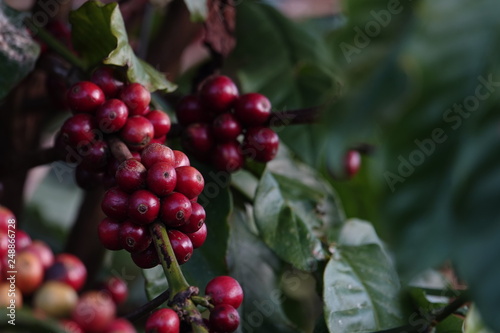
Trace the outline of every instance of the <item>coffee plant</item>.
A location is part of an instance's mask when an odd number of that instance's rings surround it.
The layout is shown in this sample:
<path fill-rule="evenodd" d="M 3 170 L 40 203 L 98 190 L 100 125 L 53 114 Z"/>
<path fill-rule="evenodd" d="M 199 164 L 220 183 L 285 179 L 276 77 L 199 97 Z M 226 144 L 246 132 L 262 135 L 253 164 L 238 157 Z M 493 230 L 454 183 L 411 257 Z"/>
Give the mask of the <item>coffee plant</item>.
<path fill-rule="evenodd" d="M 500 299 L 499 163 L 500 137 L 500 20 L 500 3 L 492 0 L 395 1 L 391 0 L 297 1 L 174 0 L 166 1 L 5 1 L 0 1 L 0 271 L 0 332 L 100 333 L 259 332 L 486 333 L 500 331 L 497 303 Z"/>

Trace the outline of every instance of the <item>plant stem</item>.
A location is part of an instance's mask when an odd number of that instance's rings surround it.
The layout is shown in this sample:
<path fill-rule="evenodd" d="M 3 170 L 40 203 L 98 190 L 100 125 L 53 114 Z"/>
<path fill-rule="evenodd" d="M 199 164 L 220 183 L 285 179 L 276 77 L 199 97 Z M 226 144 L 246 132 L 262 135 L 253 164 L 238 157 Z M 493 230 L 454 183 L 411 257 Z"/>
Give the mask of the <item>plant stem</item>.
<path fill-rule="evenodd" d="M 150 226 L 150 229 L 157 252 L 166 277 L 168 282 L 170 292 L 169 303 L 175 310 L 182 313 L 184 319 L 190 322 L 194 333 L 209 333 L 204 324 L 199 311 L 191 299 L 194 292 L 197 292 L 197 288 L 190 287 L 183 275 L 168 237 L 166 228 L 161 222 L 157 221 Z"/>
<path fill-rule="evenodd" d="M 170 297 L 170 290 L 166 290 L 161 294 L 156 297 L 123 317 L 128 320 L 131 321 L 135 321 L 141 318 L 159 306 L 167 301 Z"/>
<path fill-rule="evenodd" d="M 133 156 L 130 151 L 126 144 L 117 137 L 115 136 L 111 136 L 107 138 L 107 142 L 109 146 L 111 153 L 116 160 L 121 163 L 125 160 L 132 158 L 133 158 Z"/>
<path fill-rule="evenodd" d="M 156 221 L 151 225 L 150 229 L 157 252 L 162 266 L 166 276 L 171 294 L 170 297 L 170 301 L 178 293 L 188 289 L 189 285 L 183 275 L 168 237 L 166 227 L 160 222 Z"/>
<path fill-rule="evenodd" d="M 41 40 L 48 45 L 48 47 L 55 51 L 70 63 L 84 71 L 86 71 L 87 67 L 84 61 L 78 57 L 69 49 L 62 43 L 58 40 L 51 34 L 43 28 L 35 26 L 27 17 L 24 21 L 25 25 Z"/>

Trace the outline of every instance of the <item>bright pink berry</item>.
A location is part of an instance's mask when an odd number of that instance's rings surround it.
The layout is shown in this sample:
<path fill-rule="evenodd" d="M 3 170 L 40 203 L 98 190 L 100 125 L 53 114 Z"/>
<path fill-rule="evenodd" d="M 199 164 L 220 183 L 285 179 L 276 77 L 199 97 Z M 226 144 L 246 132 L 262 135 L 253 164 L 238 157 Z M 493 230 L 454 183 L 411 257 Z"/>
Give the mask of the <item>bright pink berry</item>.
<path fill-rule="evenodd" d="M 170 130 L 171 126 L 171 122 L 170 118 L 167 113 L 159 110 L 152 110 L 144 116 L 151 122 L 154 128 L 154 138 L 159 138 L 167 135 Z"/>
<path fill-rule="evenodd" d="M 177 150 L 173 150 L 174 155 L 175 159 L 175 163 L 174 164 L 175 168 L 183 166 L 190 166 L 190 163 L 189 159 L 186 154 L 185 154 L 181 151 Z"/>
<path fill-rule="evenodd" d="M 168 236 L 178 263 L 181 265 L 187 262 L 191 257 L 193 253 L 193 245 L 189 237 L 185 234 L 177 230 L 168 230 Z"/>
<path fill-rule="evenodd" d="M 109 149 L 107 143 L 104 141 L 99 140 L 93 142 L 85 147 L 81 147 L 80 152 L 82 156 L 81 167 L 89 171 L 97 171 L 103 169 L 107 164 L 109 157 Z"/>
<path fill-rule="evenodd" d="M 355 150 L 350 150 L 346 153 L 345 158 L 345 171 L 347 174 L 349 178 L 351 178 L 355 175 L 356 175 L 359 170 L 361 166 L 361 156 L 359 152 Z"/>
<path fill-rule="evenodd" d="M 120 240 L 122 248 L 126 250 L 131 253 L 140 252 L 146 250 L 152 241 L 152 237 L 147 226 L 135 224 L 130 220 L 126 220 L 121 224 L 120 233 Z"/>
<path fill-rule="evenodd" d="M 150 315 L 146 322 L 145 329 L 145 333 L 180 333 L 180 320 L 176 312 L 171 309 L 167 308 L 163 308 L 155 311 Z"/>
<path fill-rule="evenodd" d="M 154 128 L 150 121 L 146 118 L 142 116 L 136 115 L 128 118 L 125 124 L 121 129 L 119 133 L 120 137 L 127 145 L 130 149 L 135 150 L 140 150 L 147 146 L 154 137 Z"/>
<path fill-rule="evenodd" d="M 210 156 L 210 153 L 214 145 L 213 135 L 211 130 L 211 126 L 207 124 L 196 123 L 190 125 L 184 130 L 183 135 L 181 139 L 182 144 L 185 149 L 200 159 L 204 159 Z"/>
<path fill-rule="evenodd" d="M 84 113 L 80 114 L 75 114 L 70 118 L 65 121 L 61 128 L 61 134 L 63 141 L 69 145 L 74 148 L 81 147 L 88 144 L 94 140 L 96 127 L 95 122 L 95 117 L 89 114 Z"/>
<path fill-rule="evenodd" d="M 203 207 L 199 204 L 195 202 L 191 202 L 192 209 L 192 213 L 189 219 L 187 224 L 183 225 L 178 228 L 181 232 L 186 233 L 193 233 L 199 230 L 203 225 L 205 221 L 206 217 L 206 213 Z"/>
<path fill-rule="evenodd" d="M 208 114 L 203 108 L 198 97 L 194 95 L 187 95 L 182 98 L 179 102 L 175 110 L 178 122 L 183 126 L 187 126 L 194 123 L 207 122 L 211 119 Z"/>
<path fill-rule="evenodd" d="M 125 192 L 121 190 L 117 187 L 114 187 L 107 190 L 101 202 L 101 207 L 103 212 L 109 217 L 115 219 L 119 221 L 123 220 L 127 218 L 128 205 L 128 201 L 129 195 Z"/>
<path fill-rule="evenodd" d="M 219 332 L 223 332 L 228 333 L 236 331 L 238 327 L 240 322 L 240 318 L 238 313 L 235 308 L 228 304 L 220 304 L 211 309 L 209 319 L 210 326 L 214 331 Z"/>
<path fill-rule="evenodd" d="M 279 138 L 277 134 L 271 129 L 266 127 L 256 127 L 248 129 L 243 144 L 243 151 L 245 155 L 259 162 L 267 162 L 273 159 L 276 155 L 278 150 L 279 142 Z"/>
<path fill-rule="evenodd" d="M 120 238 L 120 234 L 121 224 L 117 221 L 110 218 L 105 218 L 98 224 L 98 236 L 101 243 L 106 249 L 111 250 L 120 250 L 123 248 L 121 244 Z"/>
<path fill-rule="evenodd" d="M 148 224 L 153 222 L 157 217 L 159 213 L 160 207 L 160 203 L 158 197 L 154 194 L 149 191 L 145 190 L 138 190 L 130 195 L 128 203 L 128 215 L 135 223 L 140 224 Z"/>
<path fill-rule="evenodd" d="M 213 152 L 212 159 L 212 164 L 217 170 L 229 172 L 229 173 L 234 172 L 240 169 L 244 166 L 244 159 L 242 151 L 240 145 L 237 141 L 225 142 L 227 143 L 218 144 L 215 148 Z"/>
<path fill-rule="evenodd" d="M 81 112 L 94 113 L 97 107 L 104 103 L 105 97 L 103 92 L 100 87 L 93 83 L 89 81 L 80 81 L 72 86 L 68 91 L 66 96 L 68 105 L 75 113 Z"/>
<path fill-rule="evenodd" d="M 146 180 L 148 189 L 150 190 L 158 196 L 162 197 L 167 195 L 173 192 L 175 188 L 177 181 L 177 175 L 175 170 L 172 164 L 165 162 L 154 163 L 148 170 Z"/>
<path fill-rule="evenodd" d="M 114 302 L 118 305 L 123 303 L 127 299 L 128 293 L 128 288 L 126 282 L 122 279 L 116 276 L 112 276 L 107 279 L 101 284 L 100 289 L 109 292 Z"/>
<path fill-rule="evenodd" d="M 169 227 L 178 227 L 183 225 L 187 223 L 190 217 L 192 210 L 191 203 L 187 197 L 180 193 L 175 192 L 161 200 L 160 215 L 161 220 Z"/>
<path fill-rule="evenodd" d="M 153 268 L 159 264 L 159 259 L 154 244 L 152 243 L 147 249 L 141 252 L 133 253 L 132 252 L 131 257 L 134 263 L 139 267 L 145 269 Z"/>
<path fill-rule="evenodd" d="M 48 244 L 44 242 L 39 240 L 34 240 L 36 241 L 31 242 L 31 244 L 23 249 L 23 251 L 27 251 L 32 253 L 36 255 L 42 264 L 43 268 L 46 269 L 52 265 L 54 261 L 54 254 L 52 250 L 48 245 Z"/>
<path fill-rule="evenodd" d="M 131 158 L 122 162 L 119 166 L 116 175 L 116 180 L 119 187 L 122 190 L 129 193 L 134 191 L 145 187 L 147 171 L 143 164 L 135 159 Z"/>
<path fill-rule="evenodd" d="M 189 199 L 199 196 L 203 190 L 204 186 L 204 179 L 200 172 L 195 168 L 191 166 L 183 166 L 175 169 L 177 176 L 177 181 L 175 191 L 183 194 Z"/>
<path fill-rule="evenodd" d="M 218 142 L 224 142 L 236 140 L 236 139 L 242 132 L 242 128 L 239 122 L 233 114 L 229 113 L 223 113 L 215 118 L 212 125 L 212 131 L 215 138 Z"/>
<path fill-rule="evenodd" d="M 129 112 L 127 107 L 121 100 L 115 99 L 109 99 L 100 106 L 98 108 L 96 112 L 96 118 L 97 124 L 100 130 L 104 133 L 114 133 L 120 130 L 125 124 L 127 120 Z"/>
<path fill-rule="evenodd" d="M 204 81 L 202 85 L 199 93 L 201 104 L 210 110 L 217 113 L 223 113 L 229 110 L 238 97 L 238 89 L 232 80 L 226 76 L 212 76 Z"/>
<path fill-rule="evenodd" d="M 123 82 L 115 78 L 117 77 L 116 73 L 114 68 L 110 67 L 103 67 L 105 66 L 97 68 L 92 74 L 91 81 L 99 86 L 107 98 L 111 98 L 115 97 L 123 86 Z"/>
<path fill-rule="evenodd" d="M 141 161 L 144 166 L 149 169 L 153 165 L 159 162 L 164 162 L 173 165 L 175 161 L 175 157 L 173 151 L 168 147 L 164 145 L 157 143 L 153 143 L 145 147 L 141 154 Z"/>
<path fill-rule="evenodd" d="M 229 276 L 217 276 L 210 281 L 207 285 L 205 289 L 205 295 L 210 296 L 211 298 L 211 303 L 215 305 L 224 304 L 228 304 L 232 306 L 237 309 L 242 303 L 244 294 L 242 289 L 238 281 L 233 278 Z"/>
<path fill-rule="evenodd" d="M 56 255 L 53 265 L 48 268 L 45 272 L 44 277 L 46 281 L 53 280 L 62 282 L 67 284 L 77 291 L 81 290 L 86 281 L 87 275 L 87 270 L 85 266 L 81 260 L 77 256 L 67 253 L 63 253 Z"/>
<path fill-rule="evenodd" d="M 149 91 L 145 87 L 138 83 L 132 83 L 124 87 L 123 87 L 120 93 L 120 98 L 127 106 L 129 110 L 130 115 L 137 115 L 142 116 L 149 112 L 149 104 L 151 100 L 151 95 Z"/>
<path fill-rule="evenodd" d="M 198 248 L 202 246 L 206 240 L 207 236 L 207 227 L 205 222 L 198 231 L 192 233 L 188 233 L 186 234 L 190 239 L 193 245 L 194 249 Z"/>
<path fill-rule="evenodd" d="M 250 126 L 263 125 L 268 119 L 271 113 L 271 104 L 267 97 L 263 95 L 256 93 L 249 93 L 241 96 L 236 100 L 234 107 L 235 116 L 246 126 Z"/>

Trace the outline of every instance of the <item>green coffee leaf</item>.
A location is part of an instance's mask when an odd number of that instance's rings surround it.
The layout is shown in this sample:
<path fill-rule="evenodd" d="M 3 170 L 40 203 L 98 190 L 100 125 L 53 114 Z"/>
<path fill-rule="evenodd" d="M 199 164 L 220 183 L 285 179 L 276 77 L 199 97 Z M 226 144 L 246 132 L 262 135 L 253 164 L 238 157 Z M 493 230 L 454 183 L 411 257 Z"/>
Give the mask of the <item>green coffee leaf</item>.
<path fill-rule="evenodd" d="M 176 86 L 167 80 L 164 75 L 153 68 L 135 55 L 129 43 L 127 34 L 123 20 L 117 3 L 112 3 L 105 5 L 97 1 L 88 1 L 82 5 L 79 9 L 70 13 L 70 21 L 72 25 L 72 38 L 74 47 L 90 68 L 97 66 L 102 63 L 110 65 L 122 66 L 127 68 L 127 77 L 132 82 L 137 82 L 147 87 L 149 91 L 161 90 L 169 92 L 175 90 Z"/>

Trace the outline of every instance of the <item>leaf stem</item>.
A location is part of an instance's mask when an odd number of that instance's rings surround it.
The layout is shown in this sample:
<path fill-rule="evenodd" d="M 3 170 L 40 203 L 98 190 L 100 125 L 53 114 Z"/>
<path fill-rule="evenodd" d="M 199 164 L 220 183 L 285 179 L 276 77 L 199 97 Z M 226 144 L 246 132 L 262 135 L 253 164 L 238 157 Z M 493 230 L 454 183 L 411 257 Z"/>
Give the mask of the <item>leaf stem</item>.
<path fill-rule="evenodd" d="M 87 71 L 87 66 L 83 60 L 78 57 L 65 45 L 58 40 L 51 34 L 47 31 L 41 27 L 36 26 L 29 18 L 25 18 L 24 21 L 25 24 L 33 33 L 37 35 L 39 39 L 46 43 L 48 47 L 55 51 L 70 63 L 84 71 Z"/>

